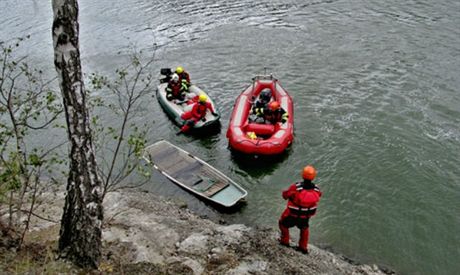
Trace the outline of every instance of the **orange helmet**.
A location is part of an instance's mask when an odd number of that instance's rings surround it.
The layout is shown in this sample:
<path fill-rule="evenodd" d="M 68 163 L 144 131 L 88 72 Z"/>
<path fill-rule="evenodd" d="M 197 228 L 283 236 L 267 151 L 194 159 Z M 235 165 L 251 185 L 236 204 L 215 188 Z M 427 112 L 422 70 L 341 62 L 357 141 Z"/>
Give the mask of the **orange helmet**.
<path fill-rule="evenodd" d="M 309 165 L 304 167 L 301 174 L 303 179 L 309 180 L 313 180 L 315 177 L 317 173 L 315 168 L 313 166 Z"/>
<path fill-rule="evenodd" d="M 278 101 L 275 101 L 271 102 L 269 106 L 271 110 L 277 110 L 280 106 L 280 105 Z"/>

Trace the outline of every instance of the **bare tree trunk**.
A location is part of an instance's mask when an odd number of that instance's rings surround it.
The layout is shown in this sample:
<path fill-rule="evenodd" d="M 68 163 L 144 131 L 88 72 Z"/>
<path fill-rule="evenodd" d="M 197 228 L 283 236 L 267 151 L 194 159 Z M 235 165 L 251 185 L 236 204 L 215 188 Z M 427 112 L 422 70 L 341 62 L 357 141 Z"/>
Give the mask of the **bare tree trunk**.
<path fill-rule="evenodd" d="M 77 0 L 52 0 L 54 16 L 52 29 L 55 65 L 59 78 L 64 104 L 69 139 L 71 144 L 70 156 L 70 170 L 67 185 L 67 192 L 61 224 L 59 244 L 59 249 L 62 256 L 70 259 L 79 266 L 97 268 L 101 254 L 101 229 L 103 216 L 102 199 L 102 184 L 97 173 L 97 166 L 93 146 L 88 112 L 86 105 L 79 50 L 79 39 L 78 6 Z"/>

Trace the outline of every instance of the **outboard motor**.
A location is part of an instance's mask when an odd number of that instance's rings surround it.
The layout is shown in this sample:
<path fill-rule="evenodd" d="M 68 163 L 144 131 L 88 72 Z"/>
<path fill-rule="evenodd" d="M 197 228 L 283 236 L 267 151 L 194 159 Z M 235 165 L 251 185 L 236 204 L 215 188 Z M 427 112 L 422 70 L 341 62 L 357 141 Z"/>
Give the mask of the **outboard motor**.
<path fill-rule="evenodd" d="M 160 75 L 159 77 L 160 83 L 168 83 L 171 78 L 172 73 L 173 75 L 173 70 L 170 68 L 161 68 L 160 71 Z"/>

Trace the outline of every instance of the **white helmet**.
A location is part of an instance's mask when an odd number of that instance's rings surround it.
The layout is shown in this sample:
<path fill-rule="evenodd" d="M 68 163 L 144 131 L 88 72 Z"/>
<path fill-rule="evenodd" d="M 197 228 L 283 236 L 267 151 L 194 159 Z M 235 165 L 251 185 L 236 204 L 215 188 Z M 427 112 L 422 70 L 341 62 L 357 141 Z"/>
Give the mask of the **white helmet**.
<path fill-rule="evenodd" d="M 171 75 L 171 80 L 174 82 L 178 82 L 179 80 L 179 76 L 175 73 Z"/>

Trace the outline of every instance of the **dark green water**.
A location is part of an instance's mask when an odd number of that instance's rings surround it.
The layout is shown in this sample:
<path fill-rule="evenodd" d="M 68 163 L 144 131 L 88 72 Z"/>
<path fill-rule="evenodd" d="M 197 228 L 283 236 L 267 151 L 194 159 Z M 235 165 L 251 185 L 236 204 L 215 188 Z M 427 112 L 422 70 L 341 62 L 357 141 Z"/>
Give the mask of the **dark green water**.
<path fill-rule="evenodd" d="M 157 68 L 183 65 L 191 74 L 192 80 L 214 97 L 223 115 L 221 131 L 206 138 L 174 135 L 178 128 L 165 116 L 154 97 L 140 118 L 152 121 L 151 141 L 165 138 L 202 158 L 223 171 L 249 191 L 248 204 L 237 213 L 223 215 L 228 221 L 276 227 L 278 218 L 285 205 L 280 191 L 299 178 L 300 169 L 309 162 L 319 169 L 317 181 L 324 193 L 317 216 L 311 220 L 313 243 L 329 247 L 358 261 L 383 265 L 405 274 L 459 274 L 460 260 L 460 93 L 460 2 L 452 0 L 370 1 L 281 1 L 153 1 L 139 0 L 117 1 L 96 1 L 80 0 L 81 48 L 85 72 L 98 71 L 109 73 L 122 63 L 116 53 L 132 42 L 142 49 L 149 49 L 153 40 L 159 45 Z M 264 71 L 264 66 L 276 75 L 295 101 L 295 140 L 287 154 L 276 161 L 240 159 L 228 150 L 225 135 L 234 101 L 253 76 Z M 2 0 L 0 4 L 1 41 L 28 34 L 33 34 L 27 50 L 32 58 L 48 66 L 53 65 L 50 31 L 52 12 L 48 1 L 24 1 Z M 160 176 L 148 189 L 161 194 L 186 201 L 194 211 L 213 217 L 219 214 Z"/>

